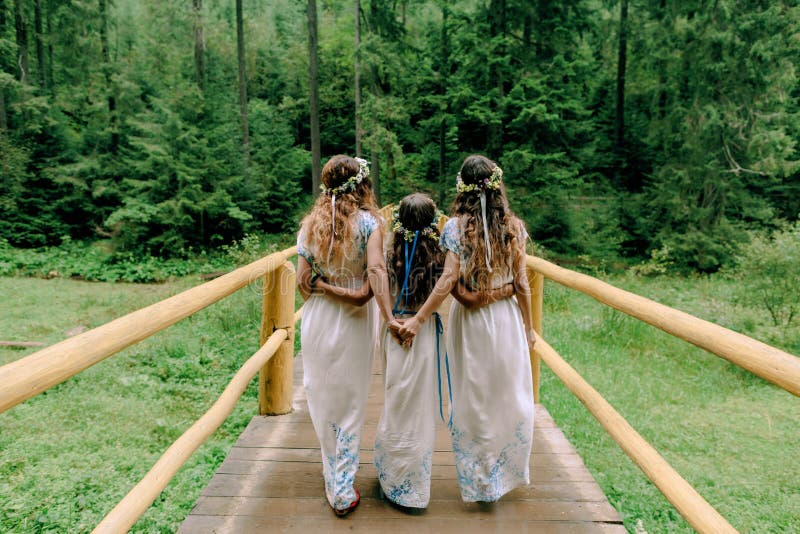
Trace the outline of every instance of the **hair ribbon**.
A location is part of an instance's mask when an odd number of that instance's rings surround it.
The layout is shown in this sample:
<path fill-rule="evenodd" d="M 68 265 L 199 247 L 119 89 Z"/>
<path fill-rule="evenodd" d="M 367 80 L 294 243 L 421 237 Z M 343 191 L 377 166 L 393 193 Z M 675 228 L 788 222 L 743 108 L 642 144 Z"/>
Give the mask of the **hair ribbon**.
<path fill-rule="evenodd" d="M 491 246 L 487 220 L 487 210 L 486 206 L 487 202 L 485 190 L 481 189 L 480 194 L 481 211 L 484 234 L 486 249 L 485 259 L 487 268 L 490 273 L 493 271 L 491 265 Z"/>

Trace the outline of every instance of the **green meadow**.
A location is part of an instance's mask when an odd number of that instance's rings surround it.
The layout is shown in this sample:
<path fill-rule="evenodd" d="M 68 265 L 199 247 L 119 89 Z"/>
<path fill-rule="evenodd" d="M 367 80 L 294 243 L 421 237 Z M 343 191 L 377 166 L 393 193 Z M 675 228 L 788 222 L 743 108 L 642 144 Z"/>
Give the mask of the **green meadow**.
<path fill-rule="evenodd" d="M 164 450 L 212 404 L 237 369 L 258 347 L 260 300 L 257 293 L 247 288 L 0 415 L 0 532 L 89 532 L 150 468 Z M 800 530 L 800 424 L 800 404 L 796 398 L 725 361 L 604 306 L 577 292 L 546 282 L 543 336 L 715 507 L 741 532 L 790 532 Z M 91 328 L 200 283 L 194 276 L 162 284 L 89 283 L 71 280 L 0 277 L 0 338 L 55 343 L 76 327 Z M 611 440 L 590 414 L 545 367 L 541 398 L 624 519 L 629 531 L 691 532 L 691 528 Z M 683 278 L 670 276 L 651 278 L 616 275 L 603 277 L 611 283 L 798 353 L 797 329 L 774 327 L 763 312 L 738 303 L 737 282 L 720 276 Z M 134 532 L 174 532 L 257 408 L 254 382 L 225 423 L 190 459 L 134 528 Z M 35 351 L 0 348 L 0 365 Z"/>

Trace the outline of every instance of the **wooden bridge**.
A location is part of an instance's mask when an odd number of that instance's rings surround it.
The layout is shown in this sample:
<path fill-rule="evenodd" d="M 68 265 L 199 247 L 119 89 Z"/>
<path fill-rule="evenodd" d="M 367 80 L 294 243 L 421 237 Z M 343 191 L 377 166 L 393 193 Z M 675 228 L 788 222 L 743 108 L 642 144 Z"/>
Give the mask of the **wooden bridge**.
<path fill-rule="evenodd" d="M 358 510 L 343 519 L 334 517 L 325 500 L 318 443 L 309 420 L 298 364 L 293 353 L 295 326 L 303 310 L 294 311 L 295 275 L 290 259 L 297 253 L 294 247 L 268 256 L 228 274 L 0 367 L 0 413 L 9 409 L 254 282 L 263 282 L 262 347 L 244 363 L 214 405 L 166 451 L 155 465 L 115 508 L 98 524 L 94 532 L 126 532 L 151 505 L 185 461 L 225 420 L 253 377 L 259 373 L 259 415 L 254 417 L 210 482 L 181 528 L 180 532 L 322 531 L 351 530 L 360 531 L 475 532 L 489 529 L 516 532 L 624 532 L 619 517 L 539 399 L 540 360 L 575 394 L 615 441 L 698 532 L 737 532 L 734 528 L 689 485 L 542 337 L 542 290 L 545 278 L 580 292 L 732 362 L 800 397 L 800 358 L 727 329 L 535 257 L 527 257 L 535 326 L 540 337 L 531 356 L 536 410 L 530 487 L 515 490 L 493 505 L 464 504 L 460 501 L 450 440 L 442 425 L 437 432 L 430 505 L 426 511 L 413 517 L 376 498 L 376 472 L 371 465 L 374 431 L 383 401 L 381 369 L 374 369 L 356 484 L 364 496 Z"/>

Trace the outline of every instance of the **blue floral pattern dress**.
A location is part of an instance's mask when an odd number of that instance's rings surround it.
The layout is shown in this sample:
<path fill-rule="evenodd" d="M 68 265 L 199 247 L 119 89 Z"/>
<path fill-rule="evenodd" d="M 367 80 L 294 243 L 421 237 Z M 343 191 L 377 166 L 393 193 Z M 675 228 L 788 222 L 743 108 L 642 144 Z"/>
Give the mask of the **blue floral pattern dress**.
<path fill-rule="evenodd" d="M 330 504 L 336 509 L 346 509 L 355 499 L 354 480 L 358 467 L 360 442 L 373 359 L 375 334 L 377 326 L 376 307 L 370 303 L 360 307 L 342 303 L 324 295 L 312 295 L 305 304 L 301 329 L 301 347 L 305 389 L 312 422 L 320 443 L 326 496 Z M 366 246 L 369 236 L 380 227 L 378 220 L 367 211 L 360 211 L 353 216 L 354 241 L 346 249 L 343 258 L 327 263 L 327 250 L 317 251 L 307 246 L 304 229 L 298 235 L 298 254 L 304 257 L 314 269 L 325 277 L 329 283 L 348 288 L 358 288 L 364 281 L 367 266 Z"/>
<path fill-rule="evenodd" d="M 451 370 L 453 409 L 451 435 L 462 499 L 467 502 L 483 501 L 494 502 L 511 490 L 529 483 L 529 464 L 532 445 L 534 409 L 530 360 L 522 316 L 515 298 L 508 298 L 477 309 L 468 309 L 454 300 L 450 311 L 446 341 Z M 458 218 L 451 218 L 444 226 L 440 242 L 444 249 L 459 256 L 462 277 L 467 278 L 465 271 L 468 259 L 462 243 L 462 228 Z M 500 287 L 514 279 L 510 264 L 504 273 L 496 272 L 491 282 L 492 287 Z"/>

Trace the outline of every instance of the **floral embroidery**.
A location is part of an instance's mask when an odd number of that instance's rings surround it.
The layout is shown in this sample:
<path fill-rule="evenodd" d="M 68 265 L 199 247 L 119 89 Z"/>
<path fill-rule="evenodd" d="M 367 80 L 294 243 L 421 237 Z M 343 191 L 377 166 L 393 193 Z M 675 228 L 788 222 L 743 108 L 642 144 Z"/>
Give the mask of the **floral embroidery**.
<path fill-rule="evenodd" d="M 445 224 L 442 230 L 440 240 L 440 245 L 443 250 L 452 252 L 460 256 L 462 255 L 461 238 L 461 231 L 458 218 L 453 217 L 449 219 Z"/>
<path fill-rule="evenodd" d="M 526 425 L 523 419 L 516 424 L 513 440 L 501 448 L 495 459 L 473 440 L 466 442 L 465 433 L 454 424 L 450 431 L 455 455 L 458 478 L 463 500 L 469 502 L 480 501 L 493 502 L 512 489 L 528 482 L 528 465 L 531 446 L 531 436 L 524 433 Z"/>
<path fill-rule="evenodd" d="M 333 503 L 334 508 L 339 509 L 347 508 L 355 499 L 355 493 L 353 487 L 355 475 L 358 467 L 358 458 L 359 436 L 354 433 L 349 433 L 333 422 L 329 423 L 331 431 L 335 433 L 336 439 L 335 454 L 327 455 L 324 473 L 327 497 L 329 501 Z"/>
<path fill-rule="evenodd" d="M 386 497 L 393 502 L 401 506 L 417 508 L 422 508 L 427 506 L 430 494 L 430 479 L 432 459 L 432 448 L 423 455 L 420 465 L 420 469 L 408 472 L 400 482 L 392 476 L 385 464 L 391 453 L 384 450 L 380 442 L 376 441 L 374 453 L 374 463 L 378 472 L 378 477 Z"/>

